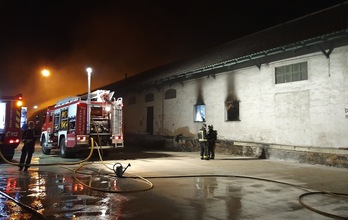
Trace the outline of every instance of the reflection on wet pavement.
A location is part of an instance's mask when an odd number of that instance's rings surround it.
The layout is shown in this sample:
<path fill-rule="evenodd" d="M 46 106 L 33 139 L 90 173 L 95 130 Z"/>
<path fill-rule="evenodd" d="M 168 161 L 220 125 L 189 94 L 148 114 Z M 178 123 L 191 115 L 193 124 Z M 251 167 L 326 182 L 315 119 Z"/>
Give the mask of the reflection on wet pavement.
<path fill-rule="evenodd" d="M 118 190 L 129 190 L 146 189 L 146 184 L 139 179 L 129 178 L 118 178 L 112 175 L 98 174 L 91 170 L 77 175 L 82 183 L 73 178 L 71 174 L 58 175 L 53 173 L 31 170 L 30 172 L 10 173 L 0 176 L 0 189 L 16 200 L 31 207 L 49 219 L 159 219 L 298 219 L 329 219 L 314 213 L 310 213 L 298 203 L 298 196 L 305 192 L 301 189 L 266 181 L 228 177 L 199 177 L 151 179 L 156 187 L 149 191 L 141 190 L 136 193 L 108 193 L 92 190 L 90 187 L 113 191 Z M 0 219 L 34 219 L 33 214 L 23 209 L 14 202 L 0 196 Z M 347 215 L 347 207 L 342 204 L 335 208 Z M 319 196 L 313 196 L 315 205 L 321 206 Z M 334 198 L 330 198 L 330 204 L 340 202 Z"/>

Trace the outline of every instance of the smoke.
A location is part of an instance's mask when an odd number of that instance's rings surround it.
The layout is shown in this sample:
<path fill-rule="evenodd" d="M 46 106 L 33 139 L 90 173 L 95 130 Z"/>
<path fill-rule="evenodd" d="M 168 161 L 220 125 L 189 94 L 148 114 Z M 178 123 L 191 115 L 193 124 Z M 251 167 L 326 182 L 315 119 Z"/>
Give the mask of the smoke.
<path fill-rule="evenodd" d="M 44 108 L 60 99 L 87 92 L 87 80 L 86 67 L 90 65 L 93 69 L 91 83 L 91 90 L 123 79 L 125 75 L 131 76 L 162 65 L 191 56 L 207 45 L 197 43 L 196 29 L 183 25 L 181 17 L 177 18 L 178 10 L 184 10 L 186 18 L 192 17 L 190 10 L 180 6 L 172 7 L 163 7 L 158 4 L 150 4 L 145 1 L 106 1 L 102 3 L 87 3 L 79 1 L 69 1 L 69 5 L 48 1 L 44 3 L 24 3 L 20 14 L 9 13 L 6 18 L 8 22 L 15 20 L 16 24 L 10 23 L 7 30 L 13 31 L 12 25 L 16 27 L 15 31 L 11 32 L 4 30 L 1 39 L 6 39 L 6 47 L 1 46 L 0 56 L 2 65 L 0 65 L 0 94 L 12 95 L 22 93 L 24 98 L 25 104 L 30 110 L 34 104 Z M 40 74 L 43 68 L 49 69 L 51 74 L 47 79 Z M 194 23 L 195 27 L 200 26 L 200 31 L 206 31 L 206 24 Z M 209 43 L 209 37 L 199 39 Z M 203 100 L 201 88 L 198 96 Z M 195 22 L 200 21 L 197 17 Z M 190 5 L 191 8 L 197 5 Z"/>
<path fill-rule="evenodd" d="M 236 101 L 238 99 L 237 97 L 235 85 L 235 77 L 234 73 L 230 73 L 232 74 L 227 75 L 226 86 L 227 91 L 226 92 L 226 97 L 225 102 L 229 102 Z"/>

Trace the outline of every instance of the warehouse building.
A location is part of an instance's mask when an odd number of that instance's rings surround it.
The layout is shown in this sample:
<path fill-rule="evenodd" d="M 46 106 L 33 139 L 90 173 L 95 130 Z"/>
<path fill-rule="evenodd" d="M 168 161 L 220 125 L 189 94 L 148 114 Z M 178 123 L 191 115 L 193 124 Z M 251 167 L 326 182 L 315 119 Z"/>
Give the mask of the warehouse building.
<path fill-rule="evenodd" d="M 217 154 L 221 152 L 250 157 L 267 158 L 289 160 L 313 164 L 320 164 L 339 167 L 348 167 L 348 4 L 341 4 L 279 25 L 227 43 L 193 58 L 153 69 L 103 87 L 103 89 L 111 89 L 124 98 L 124 120 L 126 144 L 162 148 L 181 151 L 198 151 L 197 133 L 203 123 L 212 124 L 218 133 Z"/>

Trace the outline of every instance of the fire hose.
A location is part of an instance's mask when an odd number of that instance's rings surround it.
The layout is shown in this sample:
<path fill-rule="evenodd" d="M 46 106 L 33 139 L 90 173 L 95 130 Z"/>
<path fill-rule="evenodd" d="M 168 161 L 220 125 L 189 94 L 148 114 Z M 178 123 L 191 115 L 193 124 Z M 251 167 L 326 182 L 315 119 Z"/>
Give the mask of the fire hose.
<path fill-rule="evenodd" d="M 93 190 L 111 193 L 127 193 L 144 191 L 149 190 L 153 188 L 153 184 L 149 181 L 139 176 L 133 175 L 142 180 L 149 185 L 149 187 L 145 189 L 137 190 L 126 190 L 120 191 L 102 190 L 98 188 L 92 187 L 86 184 L 80 180 L 77 176 L 77 171 L 88 164 L 88 160 L 92 157 L 94 149 L 94 141 L 92 137 L 91 139 L 91 147 L 89 155 L 84 159 L 76 162 L 64 162 L 58 163 L 36 164 L 30 164 L 30 166 L 55 166 L 59 165 L 61 168 L 65 168 L 62 166 L 75 165 L 79 165 L 79 167 L 73 170 L 72 170 L 74 174 L 73 177 L 81 184 Z M 45 219 L 45 217 L 34 209 L 29 206 L 28 206 L 13 198 L 9 195 L 5 193 L 0 190 L 0 194 L 8 199 L 12 200 L 15 203 L 21 207 L 25 210 L 33 214 L 36 218 L 37 219 Z M 124 171 L 121 164 L 117 162 L 114 166 L 115 170 L 114 171 L 117 177 L 123 177 L 123 174 L 127 168 Z M 0 152 L 0 158 L 5 162 L 11 165 L 18 166 L 22 164 L 20 164 L 9 161 L 4 157 L 1 151 Z M 101 153 L 99 148 L 97 148 L 100 159 L 103 164 L 107 167 L 102 159 Z M 127 167 L 131 165 L 129 163 L 129 165 Z"/>
<path fill-rule="evenodd" d="M 79 165 L 79 167 L 75 169 L 65 168 L 71 170 L 74 174 L 74 178 L 81 184 L 90 189 L 103 192 L 110 193 L 131 193 L 145 191 L 152 189 L 154 185 L 147 179 L 160 178 L 181 178 L 204 177 L 226 177 L 245 178 L 259 180 L 264 181 L 268 181 L 280 184 L 284 184 L 290 186 L 300 188 L 309 192 L 301 194 L 298 198 L 300 204 L 307 209 L 317 213 L 321 215 L 336 219 L 348 219 L 346 216 L 341 216 L 321 211 L 310 206 L 303 201 L 304 197 L 316 194 L 326 194 L 334 196 L 338 196 L 346 198 L 348 194 L 331 192 L 311 192 L 310 190 L 300 186 L 285 182 L 262 178 L 255 177 L 251 176 L 229 175 L 194 175 L 172 176 L 153 176 L 143 177 L 135 175 L 127 176 L 127 178 L 137 178 L 142 180 L 150 186 L 144 189 L 136 190 L 132 190 L 116 191 L 97 188 L 91 186 L 86 184 L 77 177 L 77 174 L 90 175 L 86 173 L 81 173 L 80 170 L 84 167 L 90 163 L 86 163 L 92 155 L 94 146 L 93 138 L 92 140 L 91 151 L 89 155 L 86 159 L 76 162 L 62 163 L 42 164 L 38 164 L 35 166 L 68 165 Z M 117 177 L 125 178 L 123 174 L 130 164 L 124 169 L 120 163 L 115 163 L 112 169 L 107 166 L 102 159 L 99 149 L 97 147 L 101 162 L 101 163 L 114 172 Z M 17 203 L 22 207 L 38 216 L 39 219 L 44 219 L 44 217 L 33 209 L 15 200 L 6 194 L 0 191 L 1 194 Z M 0 150 L 0 157 L 6 162 L 10 164 L 18 166 L 18 164 L 6 160 L 3 156 Z"/>

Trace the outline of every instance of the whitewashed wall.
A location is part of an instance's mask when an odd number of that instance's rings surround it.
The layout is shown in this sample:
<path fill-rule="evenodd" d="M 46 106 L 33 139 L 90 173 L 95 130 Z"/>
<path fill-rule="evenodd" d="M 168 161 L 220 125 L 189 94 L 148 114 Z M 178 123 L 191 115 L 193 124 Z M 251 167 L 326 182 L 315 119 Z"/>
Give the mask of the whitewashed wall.
<path fill-rule="evenodd" d="M 327 147 L 332 148 L 348 148 L 348 94 L 348 46 L 334 49 L 329 60 L 320 52 L 290 59 L 262 65 L 260 69 L 255 66 L 231 72 L 219 73 L 216 78 L 208 77 L 183 82 L 183 85 L 179 84 L 164 87 L 159 90 L 155 89 L 140 93 L 129 94 L 137 96 L 137 102 L 133 105 L 125 105 L 125 123 L 127 132 L 142 134 L 146 134 L 146 106 L 154 106 L 154 135 L 174 135 L 181 134 L 194 138 L 202 123 L 193 122 L 194 106 L 200 93 L 206 106 L 206 124 L 213 124 L 218 131 L 220 139 L 299 146 Z M 275 84 L 275 67 L 306 61 L 308 65 L 308 80 L 289 83 Z M 240 102 L 240 121 L 225 121 L 225 109 L 224 104 L 227 96 L 232 93 Z M 168 89 L 177 89 L 177 98 L 164 100 L 164 92 Z M 144 102 L 144 95 L 149 92 L 155 93 L 155 102 Z"/>

